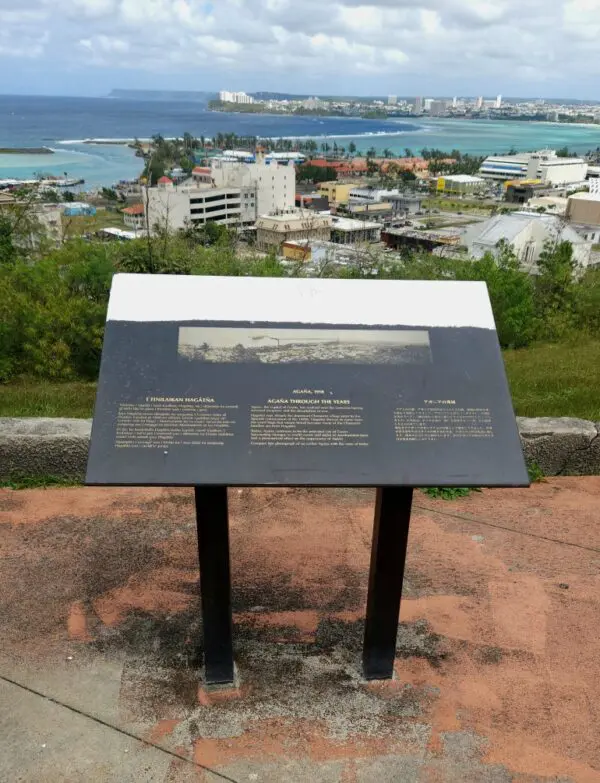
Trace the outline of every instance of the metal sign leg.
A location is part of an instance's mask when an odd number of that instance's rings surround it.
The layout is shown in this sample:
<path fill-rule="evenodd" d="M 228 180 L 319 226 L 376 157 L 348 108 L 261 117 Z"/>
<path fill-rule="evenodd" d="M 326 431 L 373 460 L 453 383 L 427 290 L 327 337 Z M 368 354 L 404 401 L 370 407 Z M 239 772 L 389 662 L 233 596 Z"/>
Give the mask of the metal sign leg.
<path fill-rule="evenodd" d="M 413 488 L 398 487 L 378 488 L 374 525 L 363 654 L 363 669 L 366 680 L 392 679 L 401 598 L 413 494 Z"/>
<path fill-rule="evenodd" d="M 234 682 L 234 669 L 232 635 L 232 620 L 227 488 L 220 486 L 205 487 L 195 486 L 195 495 L 198 538 L 204 643 L 205 675 L 207 684 L 225 684 Z"/>

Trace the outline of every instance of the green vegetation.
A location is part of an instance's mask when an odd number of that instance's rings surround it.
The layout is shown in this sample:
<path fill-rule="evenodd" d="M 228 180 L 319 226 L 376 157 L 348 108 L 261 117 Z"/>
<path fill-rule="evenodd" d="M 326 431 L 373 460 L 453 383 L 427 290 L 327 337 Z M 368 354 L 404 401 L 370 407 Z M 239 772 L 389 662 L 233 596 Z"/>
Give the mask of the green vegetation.
<path fill-rule="evenodd" d="M 544 482 L 545 478 L 543 471 L 537 462 L 532 461 L 527 463 L 527 468 L 530 481 L 532 484 L 536 483 L 540 483 Z"/>
<path fill-rule="evenodd" d="M 337 170 L 333 167 L 321 167 L 305 164 L 297 168 L 297 182 L 308 182 L 317 183 L 331 181 L 335 181 L 337 178 Z"/>
<path fill-rule="evenodd" d="M 163 234 L 126 243 L 100 243 L 71 239 L 58 249 L 30 241 L 31 224 L 23 211 L 2 210 L 0 220 L 0 415 L 90 416 L 101 351 L 109 289 L 114 272 L 278 276 L 307 274 L 301 262 L 291 272 L 273 256 L 258 256 L 248 247 L 240 254 L 236 235 L 219 226 L 188 230 L 175 236 Z M 508 245 L 499 247 L 498 259 L 489 254 L 479 261 L 449 259 L 426 254 L 408 254 L 401 257 L 367 251 L 354 267 L 340 268 L 327 263 L 311 274 L 371 279 L 480 280 L 488 285 L 517 413 L 526 416 L 575 416 L 600 421 L 600 270 L 576 271 L 570 243 L 549 243 L 539 262 L 540 275 L 532 277 L 524 273 Z"/>
<path fill-rule="evenodd" d="M 0 384 L 0 417 L 37 417 L 92 418 L 96 389 L 95 382 L 76 381 L 72 382 L 54 382 L 37 379 L 20 378 L 10 383 Z"/>
<path fill-rule="evenodd" d="M 504 351 L 504 359 L 517 415 L 526 417 L 547 416 L 570 416 L 596 421 L 600 420 L 600 339 L 582 335 L 563 342 L 537 344 L 525 349 Z"/>
<path fill-rule="evenodd" d="M 481 490 L 477 488 L 445 488 L 433 487 L 431 488 L 427 488 L 422 490 L 424 494 L 433 499 L 440 499 L 450 501 L 469 496 L 472 492 L 480 492 Z"/>
<path fill-rule="evenodd" d="M 429 170 L 431 174 L 436 175 L 444 174 L 449 175 L 465 174 L 470 175 L 476 175 L 485 159 L 485 156 L 475 156 L 461 153 L 459 150 L 455 149 L 449 153 L 438 149 L 433 149 L 423 148 L 420 155 L 429 162 Z"/>
<path fill-rule="evenodd" d="M 39 489 L 43 489 L 55 487 L 63 487 L 80 486 L 84 482 L 73 480 L 63 479 L 59 477 L 49 475 L 47 476 L 20 476 L 17 474 L 7 481 L 0 481 L 0 488 L 6 488 L 16 490 Z"/>
<path fill-rule="evenodd" d="M 504 351 L 504 359 L 517 415 L 526 417 L 547 416 L 553 417 L 570 416 L 596 421 L 600 420 L 600 340 L 588 336 L 574 342 L 554 343 L 535 343 L 524 349 Z M 17 379 L 0 385 L 0 416 L 34 416 L 88 418 L 92 416 L 96 383 L 79 381 L 55 382 L 37 378 Z"/>
<path fill-rule="evenodd" d="M 100 210 L 93 216 L 89 215 L 71 216 L 63 216 L 62 220 L 64 237 L 69 239 L 83 236 L 87 234 L 92 234 L 104 228 L 111 227 L 124 228 L 124 222 L 122 213 L 114 209 L 108 209 L 104 210 Z"/>
<path fill-rule="evenodd" d="M 229 102 L 218 100 L 211 100 L 208 104 L 208 110 L 213 111 L 258 114 L 267 112 L 267 108 L 265 104 L 261 103 L 254 103 L 242 104 L 235 102 Z"/>

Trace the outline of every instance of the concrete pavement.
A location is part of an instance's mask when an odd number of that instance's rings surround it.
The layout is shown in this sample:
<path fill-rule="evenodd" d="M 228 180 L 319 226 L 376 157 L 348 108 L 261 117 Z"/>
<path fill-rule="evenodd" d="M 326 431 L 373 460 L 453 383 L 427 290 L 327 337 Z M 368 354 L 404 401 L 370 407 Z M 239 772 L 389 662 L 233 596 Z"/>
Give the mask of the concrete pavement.
<path fill-rule="evenodd" d="M 369 491 L 235 490 L 230 493 L 235 645 L 240 681 L 238 690 L 213 693 L 201 684 L 201 629 L 193 496 L 189 490 L 59 489 L 0 493 L 0 781 L 156 781 L 174 783 L 230 781 L 356 783 L 411 781 L 419 783 L 600 783 L 600 511 L 600 478 L 556 478 L 527 490 L 485 491 L 449 504 L 417 494 L 410 539 L 394 682 L 365 684 L 359 675 L 374 496 Z"/>

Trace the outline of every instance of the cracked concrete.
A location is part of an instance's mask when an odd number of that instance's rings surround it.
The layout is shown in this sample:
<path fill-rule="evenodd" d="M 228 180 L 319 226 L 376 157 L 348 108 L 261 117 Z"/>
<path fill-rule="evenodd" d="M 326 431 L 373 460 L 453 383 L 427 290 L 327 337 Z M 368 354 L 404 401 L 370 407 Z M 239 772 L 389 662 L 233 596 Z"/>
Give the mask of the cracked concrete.
<path fill-rule="evenodd" d="M 546 476 L 572 475 L 598 475 L 600 471 L 600 442 L 598 425 L 585 420 L 570 418 L 542 418 L 530 419 L 518 418 L 518 423 L 525 455 L 527 460 L 537 464 Z"/>

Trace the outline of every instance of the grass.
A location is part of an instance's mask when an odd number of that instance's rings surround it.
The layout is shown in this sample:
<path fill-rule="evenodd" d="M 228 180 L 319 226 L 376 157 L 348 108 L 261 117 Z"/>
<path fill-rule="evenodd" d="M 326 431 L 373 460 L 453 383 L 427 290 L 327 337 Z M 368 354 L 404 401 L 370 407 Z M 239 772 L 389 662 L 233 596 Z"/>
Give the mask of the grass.
<path fill-rule="evenodd" d="M 16 490 L 34 489 L 56 487 L 64 487 L 81 486 L 83 482 L 72 479 L 65 479 L 58 477 L 49 475 L 47 476 L 15 476 L 9 480 L 5 481 L 0 481 L 0 488 L 6 488 Z"/>
<path fill-rule="evenodd" d="M 504 358 L 517 415 L 528 417 L 574 417 L 596 421 L 600 421 L 600 340 L 582 337 L 575 341 L 556 344 L 538 344 L 522 350 L 505 351 Z"/>
<path fill-rule="evenodd" d="M 95 216 L 63 216 L 63 230 L 65 237 L 77 237 L 89 233 L 94 233 L 104 228 L 113 227 L 125 229 L 123 215 L 118 211 L 107 210 L 99 210 Z"/>
<path fill-rule="evenodd" d="M 74 382 L 56 383 L 25 379 L 8 384 L 0 384 L 0 416 L 21 417 L 51 417 L 88 418 L 92 417 L 96 387 L 95 383 Z"/>
<path fill-rule="evenodd" d="M 473 492 L 480 492 L 480 489 L 468 488 L 448 488 L 430 487 L 422 490 L 427 496 L 433 499 L 442 499 L 448 501 L 456 500 L 461 498 L 468 497 Z"/>
<path fill-rule="evenodd" d="M 575 417 L 600 422 L 600 340 L 582 337 L 576 341 L 557 344 L 537 344 L 525 349 L 504 351 L 504 358 L 517 415 L 529 417 L 547 416 L 552 417 Z M 79 382 L 56 383 L 33 380 L 21 380 L 0 386 L 0 416 L 26 417 L 31 416 L 88 418 L 92 416 L 96 384 Z"/>

